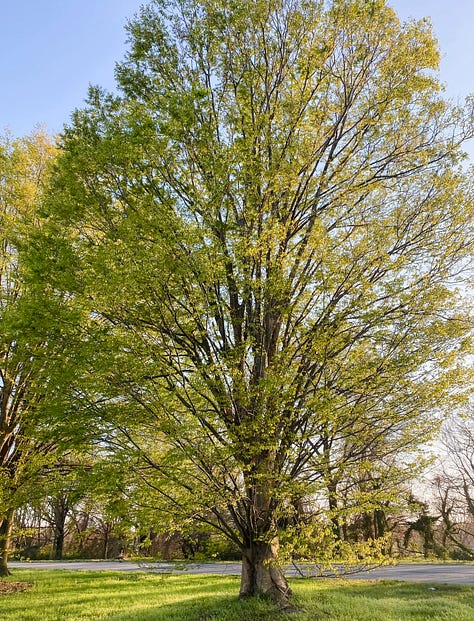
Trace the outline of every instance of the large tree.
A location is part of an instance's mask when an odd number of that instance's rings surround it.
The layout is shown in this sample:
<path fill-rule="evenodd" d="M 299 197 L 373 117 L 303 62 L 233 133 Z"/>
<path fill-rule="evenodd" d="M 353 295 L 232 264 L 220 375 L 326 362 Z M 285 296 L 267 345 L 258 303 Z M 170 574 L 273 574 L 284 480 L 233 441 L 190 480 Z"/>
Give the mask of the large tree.
<path fill-rule="evenodd" d="M 0 144 L 0 318 L 2 327 L 0 334 L 0 575 L 8 574 L 7 562 L 8 548 L 15 508 L 26 500 L 28 484 L 50 449 L 50 443 L 32 435 L 32 430 L 37 429 L 36 413 L 45 393 L 40 379 L 45 361 L 43 356 L 44 342 L 39 342 L 25 335 L 20 326 L 27 322 L 31 309 L 24 297 L 24 288 L 19 268 L 17 242 L 35 222 L 39 199 L 44 183 L 45 170 L 53 154 L 53 146 L 46 136 L 39 133 L 17 141 L 8 136 L 2 137 Z"/>
<path fill-rule="evenodd" d="M 358 513 L 384 506 L 383 479 L 389 471 L 411 469 L 413 449 L 435 429 L 439 406 L 455 403 L 462 391 L 463 373 L 459 366 L 469 327 L 455 287 L 471 253 L 472 191 L 461 167 L 460 143 L 472 133 L 467 115 L 442 99 L 437 72 L 439 53 L 427 21 L 402 23 L 383 0 L 259 0 L 177 0 L 152 3 L 129 24 L 130 52 L 117 69 L 119 96 L 92 88 L 87 107 L 76 112 L 62 139 L 62 151 L 44 213 L 48 216 L 35 257 L 35 273 L 48 276 L 48 293 L 79 307 L 98 349 L 93 359 L 95 399 L 86 410 L 110 426 L 110 444 L 124 448 L 155 496 L 152 503 L 166 526 L 202 521 L 215 527 L 240 546 L 243 560 L 241 596 L 264 593 L 287 606 L 290 591 L 277 559 L 282 528 L 297 523 L 302 506 L 309 506 L 324 529 L 323 509 L 336 530 L 341 493 L 347 518 L 351 503 L 350 481 L 378 481 L 376 487 L 358 485 L 351 502 Z"/>
<path fill-rule="evenodd" d="M 53 313 L 45 311 L 49 305 L 30 287 L 25 285 L 20 249 L 28 246 L 31 233 L 39 223 L 38 213 L 49 168 L 54 157 L 55 147 L 50 137 L 38 130 L 30 136 L 17 139 L 7 135 L 0 138 L 0 432 L 0 576 L 8 575 L 8 559 L 9 545 L 16 509 L 46 493 L 46 483 L 60 456 L 72 439 L 72 425 L 66 423 L 67 429 L 61 428 L 59 421 L 67 410 L 66 403 L 70 396 L 64 389 L 76 366 L 65 354 L 63 345 L 54 333 L 57 323 L 48 321 Z"/>

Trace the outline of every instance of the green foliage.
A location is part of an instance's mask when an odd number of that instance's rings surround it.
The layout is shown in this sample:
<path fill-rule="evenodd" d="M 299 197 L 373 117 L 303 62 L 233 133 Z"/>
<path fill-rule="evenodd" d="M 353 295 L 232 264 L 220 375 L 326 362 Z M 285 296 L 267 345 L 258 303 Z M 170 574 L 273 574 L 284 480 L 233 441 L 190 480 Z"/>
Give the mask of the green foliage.
<path fill-rule="evenodd" d="M 60 296 L 48 295 L 44 287 L 25 280 L 24 252 L 32 250 L 30 258 L 37 258 L 30 243 L 34 232 L 38 229 L 44 192 L 56 152 L 52 139 L 39 131 L 20 140 L 5 136 L 0 139 L 0 436 L 0 520 L 2 568 L 5 573 L 11 527 L 15 510 L 27 503 L 36 504 L 57 489 L 59 480 L 70 474 L 65 454 L 74 448 L 78 452 L 90 439 L 91 426 L 76 415 L 77 402 L 71 386 L 72 380 L 82 367 L 82 353 L 86 348 L 78 334 L 80 320 Z M 70 335 L 76 347 L 66 345 Z"/>
<path fill-rule="evenodd" d="M 314 574 L 314 564 L 316 564 L 321 575 L 334 573 L 336 575 L 343 573 L 349 568 L 368 568 L 391 563 L 385 551 L 389 540 L 389 535 L 371 539 L 356 541 L 340 540 L 335 534 L 331 524 L 327 524 L 321 520 L 314 520 L 310 523 L 299 523 L 295 526 L 289 527 L 281 535 L 282 551 L 281 558 L 286 562 L 296 562 L 303 576 L 309 569 L 309 575 Z"/>
<path fill-rule="evenodd" d="M 34 493 L 35 486 L 30 484 L 40 470 L 50 463 L 51 444 L 44 432 L 41 416 L 47 396 L 51 397 L 50 407 L 55 408 L 54 390 L 48 385 L 50 378 L 46 367 L 48 358 L 47 334 L 41 327 L 41 321 L 34 317 L 33 303 L 24 286 L 18 252 L 19 245 L 27 243 L 31 231 L 38 223 L 37 210 L 44 187 L 46 171 L 54 154 L 54 147 L 46 136 L 39 132 L 29 137 L 16 141 L 5 135 L 0 142 L 0 320 L 2 327 L 0 335 L 0 524 L 10 509 L 17 507 Z"/>

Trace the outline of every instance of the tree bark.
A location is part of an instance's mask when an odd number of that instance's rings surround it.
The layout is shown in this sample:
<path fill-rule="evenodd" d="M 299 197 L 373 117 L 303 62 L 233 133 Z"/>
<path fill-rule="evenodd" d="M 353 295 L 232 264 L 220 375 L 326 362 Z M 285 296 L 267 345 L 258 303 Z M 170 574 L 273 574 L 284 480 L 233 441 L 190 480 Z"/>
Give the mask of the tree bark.
<path fill-rule="evenodd" d="M 8 555 L 10 547 L 10 544 L 13 527 L 14 510 L 10 508 L 0 524 L 0 577 L 5 577 L 11 574 L 8 568 Z"/>
<path fill-rule="evenodd" d="M 63 555 L 66 527 L 66 520 L 70 509 L 68 499 L 66 494 L 61 494 L 56 498 L 54 499 L 52 504 L 54 519 L 54 541 L 53 558 L 56 560 L 62 560 Z"/>
<path fill-rule="evenodd" d="M 109 555 L 110 535 L 112 531 L 112 526 L 109 522 L 105 522 L 104 525 L 103 536 L 104 534 L 103 549 L 103 557 L 104 559 L 108 559 Z"/>
<path fill-rule="evenodd" d="M 282 569 L 278 564 L 278 549 L 279 545 L 277 536 L 271 543 L 255 542 L 250 546 L 242 551 L 242 567 L 240 597 L 245 598 L 255 596 L 265 596 L 270 598 L 278 604 L 282 609 L 286 610 L 290 608 L 290 604 L 289 599 L 291 595 L 291 590 L 285 577 Z"/>
<path fill-rule="evenodd" d="M 56 560 L 62 560 L 63 556 L 64 542 L 65 536 L 64 525 L 60 523 L 55 529 L 55 536 L 54 543 L 53 558 Z"/>

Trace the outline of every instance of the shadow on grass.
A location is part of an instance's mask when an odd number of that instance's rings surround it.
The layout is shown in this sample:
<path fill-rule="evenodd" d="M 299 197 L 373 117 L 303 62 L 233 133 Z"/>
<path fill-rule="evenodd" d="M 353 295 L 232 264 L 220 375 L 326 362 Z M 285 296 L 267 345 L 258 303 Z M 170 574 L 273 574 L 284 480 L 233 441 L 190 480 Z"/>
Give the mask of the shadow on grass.
<path fill-rule="evenodd" d="M 175 601 L 168 603 L 150 604 L 145 602 L 141 605 L 134 604 L 132 609 L 126 609 L 109 615 L 103 619 L 109 621 L 236 621 L 277 621 L 288 619 L 288 615 L 281 613 L 272 602 L 264 598 L 255 598 L 247 600 L 238 600 L 239 581 L 236 579 L 231 582 L 227 579 L 223 581 L 222 577 L 213 578 L 208 576 L 198 582 L 194 580 L 189 584 L 189 588 L 179 595 L 174 591 Z"/>
<path fill-rule="evenodd" d="M 106 621 L 154 621 L 246 621 L 278 621 L 287 619 L 288 615 L 279 612 L 277 608 L 269 602 L 262 600 L 248 601 L 242 602 L 237 599 L 223 598 L 220 602 L 216 602 L 215 598 L 207 598 L 197 597 L 193 602 L 179 602 L 171 605 L 157 606 L 140 610 L 135 607 L 133 611 L 117 614 L 113 614 L 105 617 Z"/>

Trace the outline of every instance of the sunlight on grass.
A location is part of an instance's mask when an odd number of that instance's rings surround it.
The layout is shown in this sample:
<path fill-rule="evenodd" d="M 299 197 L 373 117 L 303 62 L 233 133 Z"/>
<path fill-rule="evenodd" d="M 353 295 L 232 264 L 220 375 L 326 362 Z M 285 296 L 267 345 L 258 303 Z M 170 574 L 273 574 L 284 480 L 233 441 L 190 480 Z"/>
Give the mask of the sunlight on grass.
<path fill-rule="evenodd" d="M 17 571 L 11 581 L 27 581 L 34 584 L 29 591 L 0 596 L 0 608 L 2 621 L 196 621 L 278 621 L 287 618 L 309 621 L 324 619 L 335 621 L 472 621 L 474 617 L 474 587 L 436 585 L 436 590 L 430 590 L 430 585 L 392 582 L 343 581 L 327 580 L 298 580 L 291 583 L 295 593 L 295 602 L 301 612 L 290 616 L 279 613 L 271 603 L 265 600 L 251 600 L 242 602 L 237 599 L 240 579 L 231 576 L 163 575 L 139 573 L 129 574 L 113 572 Z"/>

